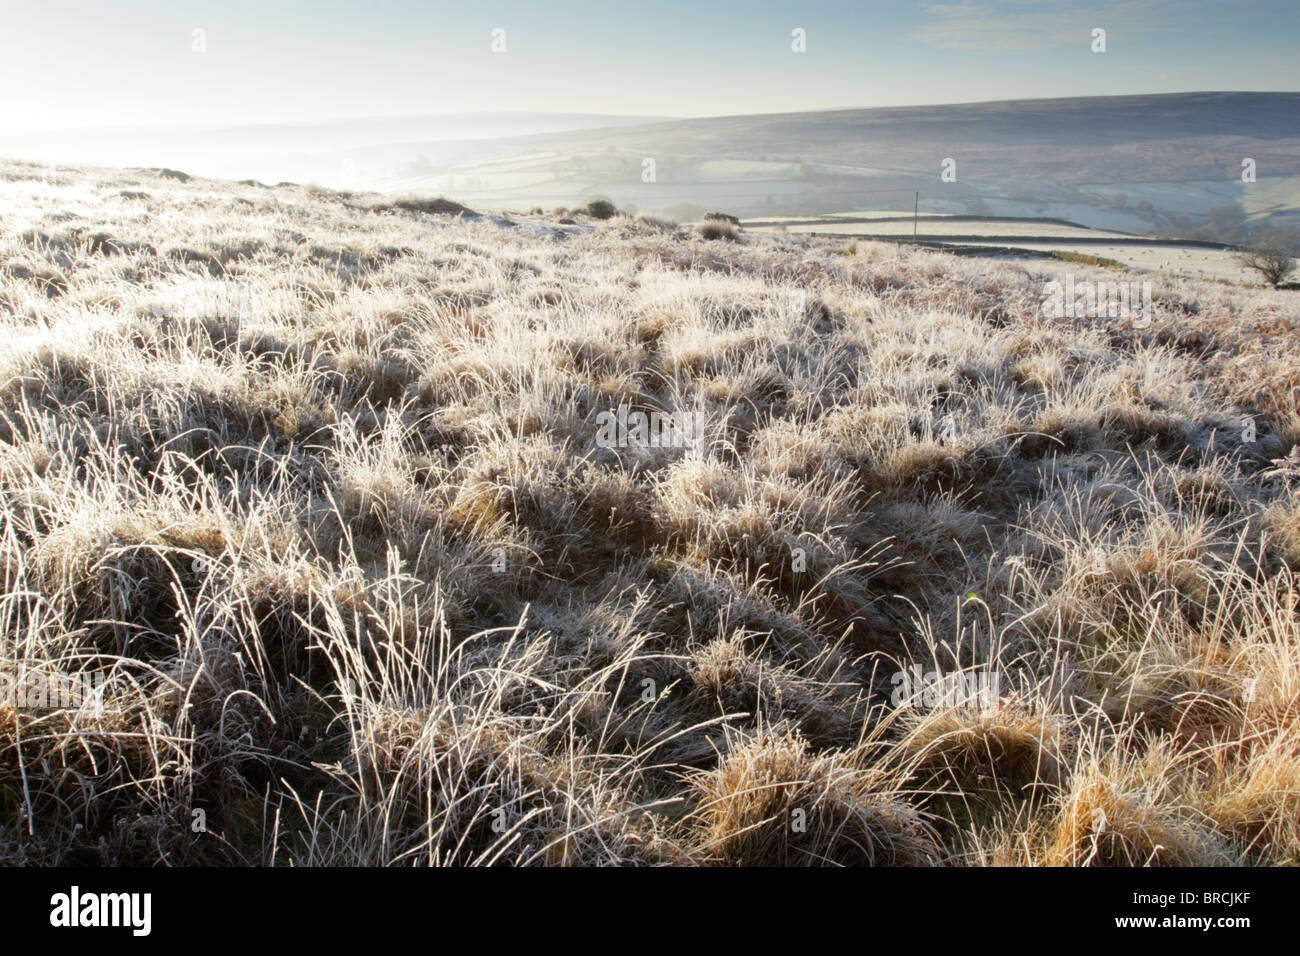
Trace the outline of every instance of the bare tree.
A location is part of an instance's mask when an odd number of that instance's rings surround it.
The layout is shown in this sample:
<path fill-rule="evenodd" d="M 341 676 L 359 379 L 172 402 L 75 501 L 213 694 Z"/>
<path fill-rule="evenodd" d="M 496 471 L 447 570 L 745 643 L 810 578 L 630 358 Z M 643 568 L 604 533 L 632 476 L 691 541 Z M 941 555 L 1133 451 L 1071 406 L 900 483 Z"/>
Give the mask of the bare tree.
<path fill-rule="evenodd" d="M 1262 241 L 1239 252 L 1236 258 L 1244 267 L 1258 271 L 1271 286 L 1276 287 L 1295 271 L 1294 244 L 1275 238 Z"/>

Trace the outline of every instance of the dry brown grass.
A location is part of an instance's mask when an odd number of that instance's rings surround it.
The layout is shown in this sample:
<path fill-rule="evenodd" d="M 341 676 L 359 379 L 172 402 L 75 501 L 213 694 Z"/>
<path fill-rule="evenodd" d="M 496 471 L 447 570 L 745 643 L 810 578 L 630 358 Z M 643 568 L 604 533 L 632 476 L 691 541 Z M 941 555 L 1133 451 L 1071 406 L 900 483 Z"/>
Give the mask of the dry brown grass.
<path fill-rule="evenodd" d="M 814 756 L 799 735 L 775 728 L 762 731 L 753 740 L 733 741 L 718 767 L 696 780 L 701 802 L 694 822 L 703 851 L 724 864 L 752 866 L 882 865 L 895 866 L 935 865 L 941 858 L 941 848 L 920 813 L 897 793 L 897 784 L 882 773 L 865 768 L 862 754 L 830 751 Z"/>
<path fill-rule="evenodd" d="M 0 183 L 0 862 L 131 864 L 1108 864 L 1295 863 L 1300 842 L 1300 633 L 1295 575 L 1300 571 L 1300 386 L 1294 294 L 1159 280 L 1152 326 L 1043 318 L 1042 284 L 1074 264 L 1039 263 L 1044 272 L 871 244 L 852 257 L 827 240 L 756 236 L 724 243 L 657 221 L 494 217 L 452 205 L 129 173 L 62 170 L 56 180 L 14 162 Z M 597 441 L 602 416 L 619 410 L 692 413 L 700 433 L 691 445 Z M 913 669 L 1000 675 L 997 700 L 896 701 L 891 679 Z M 21 683 L 84 676 L 103 691 L 76 701 L 19 696 Z"/>

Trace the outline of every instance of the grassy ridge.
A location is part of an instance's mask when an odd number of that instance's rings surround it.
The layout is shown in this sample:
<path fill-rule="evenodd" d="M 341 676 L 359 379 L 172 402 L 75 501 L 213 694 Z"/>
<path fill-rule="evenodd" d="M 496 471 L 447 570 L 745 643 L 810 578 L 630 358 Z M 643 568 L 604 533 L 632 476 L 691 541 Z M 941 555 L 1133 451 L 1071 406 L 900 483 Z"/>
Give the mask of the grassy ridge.
<path fill-rule="evenodd" d="M 1294 575 L 1300 568 L 1300 374 L 1291 294 L 1157 281 L 1153 321 L 1049 319 L 1039 309 L 1044 281 L 1059 273 L 893 246 L 746 236 L 719 242 L 660 221 L 493 215 L 323 191 L 7 164 L 0 165 L 0 674 L 0 861 L 37 863 L 468 864 L 1280 864 L 1300 855 L 1300 632 Z M 697 415 L 700 449 L 598 443 L 600 416 L 619 408 Z M 898 699 L 899 674 L 999 675 L 993 701 Z M 81 674 L 103 693 L 69 702 L 21 694 Z"/>

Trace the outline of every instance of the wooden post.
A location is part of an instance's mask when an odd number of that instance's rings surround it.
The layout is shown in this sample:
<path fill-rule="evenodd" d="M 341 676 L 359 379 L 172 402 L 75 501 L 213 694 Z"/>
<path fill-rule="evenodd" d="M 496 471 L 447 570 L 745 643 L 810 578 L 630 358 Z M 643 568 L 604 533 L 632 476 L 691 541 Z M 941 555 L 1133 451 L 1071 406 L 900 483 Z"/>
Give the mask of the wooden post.
<path fill-rule="evenodd" d="M 914 227 L 913 238 L 915 244 L 917 237 L 917 222 L 919 206 L 919 190 L 914 193 Z"/>

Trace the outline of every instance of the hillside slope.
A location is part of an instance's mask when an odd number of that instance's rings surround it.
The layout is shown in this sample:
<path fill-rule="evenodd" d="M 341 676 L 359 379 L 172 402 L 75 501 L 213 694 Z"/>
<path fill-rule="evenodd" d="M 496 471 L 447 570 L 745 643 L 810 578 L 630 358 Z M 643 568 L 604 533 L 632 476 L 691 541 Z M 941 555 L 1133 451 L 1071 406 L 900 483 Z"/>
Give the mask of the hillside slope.
<path fill-rule="evenodd" d="M 344 161 L 372 188 L 450 191 L 488 204 L 549 207 L 598 192 L 646 211 L 723 208 L 741 216 L 802 215 L 861 209 L 910 210 L 917 191 L 923 212 L 1063 218 L 1094 227 L 1151 232 L 1201 220 L 1214 207 L 1234 207 L 1254 225 L 1297 226 L 1300 214 L 1300 93 L 1207 92 L 1052 99 L 713 117 L 446 144 L 387 144 L 341 152 L 320 169 L 321 181 L 333 185 Z M 1258 179 L 1248 184 L 1241 178 L 1243 158 L 1254 159 Z M 940 180 L 943 160 L 952 159 L 955 180 Z M 655 162 L 653 179 L 644 177 L 646 158 Z"/>
<path fill-rule="evenodd" d="M 1049 318 L 1039 306 L 1066 264 L 1021 267 L 887 245 L 745 234 L 732 243 L 653 221 L 504 217 L 296 187 L 270 189 L 146 172 L 55 170 L 0 164 L 0 850 L 2 862 L 140 864 L 1165 864 L 1300 863 L 1300 631 L 1294 574 L 1300 570 L 1300 311 L 1295 294 L 1157 279 L 1151 320 Z M 633 424 L 634 412 L 676 414 L 692 433 L 653 443 Z"/>
<path fill-rule="evenodd" d="M 410 117 L 318 124 L 207 129 L 176 126 L 39 132 L 0 129 L 0 155 L 106 165 L 165 164 L 208 176 L 316 183 L 333 188 L 450 194 L 472 203 L 504 208 L 552 208 L 604 194 L 620 205 L 690 219 L 717 208 L 746 217 L 828 214 L 851 210 L 912 211 L 915 192 L 924 213 L 1063 218 L 1096 228 L 1186 234 L 1210 218 L 1216 241 L 1233 241 L 1237 229 L 1300 228 L 1300 93 L 1202 92 L 1023 100 L 655 120 L 651 117 L 545 114 Z M 1256 181 L 1242 182 L 1242 161 L 1254 160 Z M 954 180 L 940 180 L 943 160 L 952 159 Z"/>

